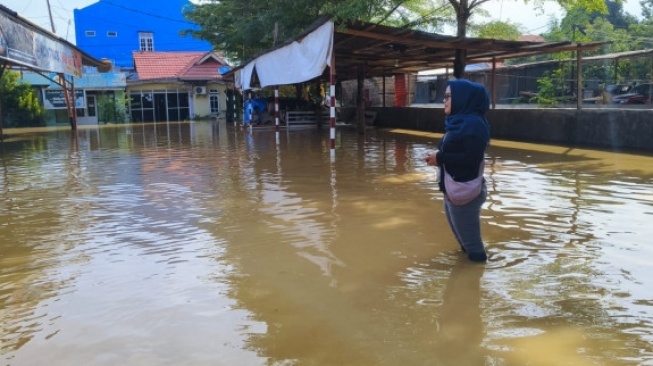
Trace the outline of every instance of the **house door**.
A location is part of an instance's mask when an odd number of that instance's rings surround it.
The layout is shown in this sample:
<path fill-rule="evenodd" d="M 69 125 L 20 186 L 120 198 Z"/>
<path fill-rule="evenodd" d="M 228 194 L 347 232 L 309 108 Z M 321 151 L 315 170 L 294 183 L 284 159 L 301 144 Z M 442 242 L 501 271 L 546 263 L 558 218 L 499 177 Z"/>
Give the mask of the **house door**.
<path fill-rule="evenodd" d="M 167 107 L 166 98 L 166 93 L 154 93 L 154 98 L 155 121 L 168 121 Z"/>
<path fill-rule="evenodd" d="M 98 112 L 97 108 L 96 95 L 86 92 L 86 108 L 76 108 L 77 116 L 77 123 L 81 125 L 93 125 L 98 124 Z"/>
<path fill-rule="evenodd" d="M 87 94 L 87 116 L 89 117 L 93 117 L 97 119 L 98 112 L 97 109 L 96 97 L 95 95 Z"/>

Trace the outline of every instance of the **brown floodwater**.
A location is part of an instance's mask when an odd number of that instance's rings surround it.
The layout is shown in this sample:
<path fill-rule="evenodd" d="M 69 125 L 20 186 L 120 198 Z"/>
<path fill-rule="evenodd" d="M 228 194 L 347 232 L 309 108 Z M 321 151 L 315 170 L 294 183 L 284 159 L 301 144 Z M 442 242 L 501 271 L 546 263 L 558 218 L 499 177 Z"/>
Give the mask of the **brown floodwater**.
<path fill-rule="evenodd" d="M 486 265 L 472 265 L 461 255 L 443 215 L 434 169 L 421 161 L 425 152 L 434 147 L 441 135 L 399 131 L 368 131 L 364 137 L 345 129 L 337 131 L 335 158 L 329 157 L 329 131 L 245 131 L 214 122 L 196 122 L 67 129 L 4 131 L 12 136 L 0 145 L 0 351 L 2 365 L 393 365 L 653 365 L 653 157 L 622 153 L 493 140 L 487 155 L 488 199 L 483 209 L 483 234 L 491 258 Z"/>

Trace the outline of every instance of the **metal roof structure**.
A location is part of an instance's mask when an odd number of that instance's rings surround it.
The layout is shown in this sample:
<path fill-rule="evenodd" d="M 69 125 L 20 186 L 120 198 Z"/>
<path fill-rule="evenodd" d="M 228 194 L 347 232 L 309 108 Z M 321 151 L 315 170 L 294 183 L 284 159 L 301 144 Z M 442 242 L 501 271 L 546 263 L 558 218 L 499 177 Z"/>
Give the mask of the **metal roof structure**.
<path fill-rule="evenodd" d="M 587 64 L 599 62 L 605 62 L 609 61 L 616 62 L 623 59 L 647 58 L 653 60 L 653 49 L 644 49 L 642 50 L 628 51 L 592 56 L 582 58 L 583 64 Z M 576 58 L 564 58 L 566 59 L 546 60 L 529 62 L 517 64 L 508 64 L 496 65 L 496 70 L 509 70 L 520 69 L 538 65 L 561 64 L 563 63 L 576 62 Z M 485 72 L 491 71 L 492 65 L 488 63 L 474 64 L 467 65 L 466 73 Z M 451 70 L 444 68 L 430 70 L 429 72 L 420 72 L 418 76 L 426 79 L 443 75 L 451 74 Z"/>
<path fill-rule="evenodd" d="M 581 43 L 565 41 L 561 42 L 542 42 L 512 41 L 477 38 L 462 38 L 409 29 L 362 22 L 336 24 L 334 32 L 333 49 L 335 56 L 335 70 L 339 80 L 355 79 L 361 71 L 365 77 L 386 76 L 399 73 L 416 73 L 420 71 L 453 66 L 457 49 L 464 49 L 467 53 L 466 60 L 468 64 L 488 62 L 497 62 L 512 58 L 523 57 L 541 54 L 576 51 L 593 50 L 609 42 L 593 42 Z M 274 51 L 293 42 L 300 42 L 306 36 L 326 22 L 330 20 L 331 16 L 322 16 L 307 29 L 299 35 L 280 44 L 258 55 L 253 59 Z M 250 62 L 248 61 L 233 69 L 230 74 Z"/>
<path fill-rule="evenodd" d="M 642 58 L 646 57 L 650 58 L 653 57 L 653 49 L 642 49 L 644 50 L 626 51 L 616 53 L 612 53 L 603 55 L 593 56 L 583 58 L 584 61 L 593 61 L 612 60 L 629 59 L 638 58 L 642 57 Z"/>

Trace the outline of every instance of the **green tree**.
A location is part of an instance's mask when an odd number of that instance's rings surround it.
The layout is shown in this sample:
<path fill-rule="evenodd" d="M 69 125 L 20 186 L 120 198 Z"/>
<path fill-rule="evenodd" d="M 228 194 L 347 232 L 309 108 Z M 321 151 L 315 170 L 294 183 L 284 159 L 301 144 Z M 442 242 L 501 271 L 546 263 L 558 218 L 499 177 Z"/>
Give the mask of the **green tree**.
<path fill-rule="evenodd" d="M 1 112 L 0 119 L 5 127 L 13 127 L 36 126 L 43 125 L 45 110 L 41 105 L 31 85 L 19 81 L 20 75 L 16 72 L 9 70 L 5 70 L 0 79 L 0 94 Z"/>
<path fill-rule="evenodd" d="M 430 10 L 427 6 L 428 0 L 326 0 L 320 1 L 304 0 L 221 0 L 198 4 L 185 9 L 184 14 L 186 18 L 200 25 L 200 30 L 186 30 L 182 33 L 211 42 L 216 48 L 223 52 L 228 59 L 241 61 L 246 60 L 271 47 L 276 43 L 295 36 L 305 29 L 321 16 L 328 14 L 340 21 L 372 21 L 385 24 L 402 25 L 418 20 L 417 26 L 430 26 L 438 17 L 428 16 Z"/>
<path fill-rule="evenodd" d="M 481 5 L 490 0 L 448 0 L 454 9 L 456 14 L 457 26 L 457 37 L 461 38 L 465 38 L 467 34 L 468 21 L 473 12 Z M 576 7 L 585 9 L 589 12 L 594 12 L 607 13 L 607 8 L 605 0 L 555 0 L 558 4 L 568 11 Z M 466 63 L 466 54 L 465 50 L 457 50 L 453 68 L 454 77 L 459 78 L 463 76 Z M 534 6 L 541 6 L 545 0 L 532 0 Z M 623 0 L 614 0 L 619 4 Z M 522 0 L 528 3 L 529 0 Z"/>
<path fill-rule="evenodd" d="M 602 18 L 606 20 L 617 28 L 625 29 L 631 24 L 636 23 L 637 19 L 633 16 L 624 12 L 623 6 L 622 2 L 618 1 L 610 0 L 605 0 L 607 10 L 608 11 L 604 13 L 596 11 L 590 12 L 590 22 L 594 22 L 598 18 Z"/>
<path fill-rule="evenodd" d="M 640 6 L 641 4 L 642 11 L 641 15 L 646 19 L 653 18 L 653 0 L 640 0 Z"/>
<path fill-rule="evenodd" d="M 456 24 L 457 36 L 461 38 L 466 37 L 470 16 L 474 13 L 482 13 L 480 6 L 489 0 L 294 0 L 213 0 L 188 7 L 184 12 L 186 18 L 200 25 L 200 30 L 187 30 L 183 32 L 208 41 L 224 53 L 227 58 L 234 61 L 246 60 L 273 46 L 278 41 L 294 37 L 316 20 L 320 15 L 332 14 L 337 21 L 362 21 L 424 29 L 437 29 L 444 24 Z M 567 10 L 577 7 L 586 8 L 590 13 L 595 11 L 607 13 L 608 9 L 604 0 L 554 0 Z M 466 50 L 457 50 L 454 66 L 454 76 L 462 77 L 466 61 Z M 537 7 L 549 0 L 513 0 L 533 3 Z M 614 0 L 619 4 L 623 0 Z"/>
<path fill-rule="evenodd" d="M 100 122 L 109 123 L 124 123 L 129 121 L 129 118 L 127 110 L 128 100 L 123 96 L 117 96 L 101 95 L 98 100 Z"/>
<path fill-rule="evenodd" d="M 543 36 L 550 41 L 563 41 L 568 40 L 580 42 L 604 41 L 607 43 L 595 51 L 587 51 L 583 53 L 585 57 L 602 54 L 615 53 L 646 48 L 653 43 L 653 21 L 649 25 L 646 19 L 640 23 L 632 16 L 624 15 L 621 3 L 614 1 L 606 1 L 608 13 L 601 13 L 588 10 L 579 6 L 570 8 L 564 18 L 559 22 L 554 22 L 550 27 L 550 31 Z M 604 60 L 585 62 L 583 79 L 587 81 L 618 83 L 636 80 L 646 80 L 646 75 L 650 72 L 650 63 L 644 58 L 638 59 L 624 58 L 617 60 Z M 574 58 L 573 54 L 567 56 L 561 55 L 551 55 L 547 57 Z"/>
<path fill-rule="evenodd" d="M 607 41 L 607 43 L 598 50 L 591 52 L 589 51 L 585 52 L 585 57 L 600 54 L 606 54 L 626 51 L 630 49 L 629 35 L 626 29 L 619 29 L 609 22 L 608 18 L 596 18 L 593 22 L 584 28 L 585 34 L 579 35 L 578 41 L 584 42 L 593 41 Z M 584 62 L 583 73 L 583 79 L 589 82 L 593 80 L 599 83 L 611 83 L 622 82 L 623 77 L 618 76 L 624 74 L 625 68 L 630 68 L 632 62 L 628 59 L 624 59 L 617 63 L 613 60 L 603 60 L 588 62 Z"/>
<path fill-rule="evenodd" d="M 564 90 L 566 86 L 566 81 L 564 78 L 565 71 L 559 67 L 551 72 L 545 72 L 543 76 L 537 79 L 538 89 L 537 95 L 531 98 L 530 102 L 536 102 L 541 107 L 554 107 L 558 105 L 562 102 L 564 102 Z"/>
<path fill-rule="evenodd" d="M 633 49 L 649 49 L 653 48 L 653 17 L 650 18 L 642 21 L 642 22 L 635 24 L 631 24 L 628 28 L 628 33 L 630 40 Z"/>
<path fill-rule="evenodd" d="M 550 25 L 550 31 L 544 35 L 547 40 L 554 41 L 562 41 L 569 40 L 578 42 L 601 41 L 609 41 L 614 43 L 612 49 L 606 48 L 601 50 L 602 53 L 609 52 L 618 52 L 631 49 L 637 49 L 637 47 L 627 45 L 627 41 L 632 38 L 627 35 L 625 31 L 630 27 L 637 24 L 637 19 L 629 15 L 624 14 L 621 2 L 615 1 L 605 1 L 607 12 L 593 11 L 581 6 L 575 6 L 568 8 L 567 13 L 560 23 L 556 22 Z"/>
<path fill-rule="evenodd" d="M 500 21 L 494 21 L 473 27 L 472 34 L 473 35 L 480 38 L 488 38 L 506 40 L 518 40 L 522 32 L 521 25 L 515 23 Z"/>

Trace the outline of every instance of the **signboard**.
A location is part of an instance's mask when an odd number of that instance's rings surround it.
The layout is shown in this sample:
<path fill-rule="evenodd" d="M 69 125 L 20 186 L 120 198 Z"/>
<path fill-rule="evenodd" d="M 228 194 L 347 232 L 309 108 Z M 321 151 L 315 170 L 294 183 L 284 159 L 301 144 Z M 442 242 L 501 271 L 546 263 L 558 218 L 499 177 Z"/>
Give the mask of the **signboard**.
<path fill-rule="evenodd" d="M 31 28 L 11 17 L 4 12 L 0 11 L 0 58 L 12 63 L 40 70 L 66 74 L 81 77 L 82 56 L 78 50 L 52 37 Z"/>
<path fill-rule="evenodd" d="M 44 89 L 43 92 L 44 107 L 47 109 L 67 109 L 64 91 L 61 89 Z M 75 104 L 74 108 L 85 108 L 85 95 L 84 90 L 75 90 Z"/>

